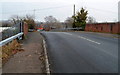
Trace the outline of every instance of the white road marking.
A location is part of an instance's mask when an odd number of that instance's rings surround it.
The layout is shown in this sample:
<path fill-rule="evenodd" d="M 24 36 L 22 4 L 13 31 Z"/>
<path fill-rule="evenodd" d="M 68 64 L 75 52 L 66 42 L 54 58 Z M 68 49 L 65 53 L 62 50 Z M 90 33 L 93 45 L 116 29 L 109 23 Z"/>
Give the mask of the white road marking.
<path fill-rule="evenodd" d="M 71 35 L 72 35 L 72 34 L 64 32 L 66 33 L 63 34 Z"/>
<path fill-rule="evenodd" d="M 47 53 L 46 44 L 44 39 L 43 41 L 43 45 L 45 58 L 45 63 L 46 71 L 47 75 L 50 75 L 50 70 L 48 58 Z"/>
<path fill-rule="evenodd" d="M 85 39 L 86 40 L 97 44 L 101 44 L 101 43 L 94 41 L 90 39 L 88 39 L 84 37 L 78 36 L 78 38 Z"/>
<path fill-rule="evenodd" d="M 91 42 L 98 44 L 102 44 L 101 43 L 94 41 L 90 39 L 84 38 L 86 37 L 79 36 L 77 37 Z M 74 35 L 69 33 L 64 32 L 64 34 L 70 35 Z"/>

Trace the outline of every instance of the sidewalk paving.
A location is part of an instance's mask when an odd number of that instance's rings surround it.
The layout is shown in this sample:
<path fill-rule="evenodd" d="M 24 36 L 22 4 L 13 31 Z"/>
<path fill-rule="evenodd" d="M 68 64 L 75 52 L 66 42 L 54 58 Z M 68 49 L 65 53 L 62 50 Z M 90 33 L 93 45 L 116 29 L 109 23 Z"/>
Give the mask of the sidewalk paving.
<path fill-rule="evenodd" d="M 43 39 L 41 35 L 40 36 L 40 32 L 29 32 L 27 38 L 28 39 L 23 40 L 22 43 L 23 44 L 22 47 L 24 50 L 24 51 L 19 52 L 10 58 L 8 62 L 3 66 L 2 71 L 4 73 L 43 73 L 43 69 L 44 65 L 42 60 L 40 60 L 40 58 L 43 52 L 42 43 L 42 39 Z"/>

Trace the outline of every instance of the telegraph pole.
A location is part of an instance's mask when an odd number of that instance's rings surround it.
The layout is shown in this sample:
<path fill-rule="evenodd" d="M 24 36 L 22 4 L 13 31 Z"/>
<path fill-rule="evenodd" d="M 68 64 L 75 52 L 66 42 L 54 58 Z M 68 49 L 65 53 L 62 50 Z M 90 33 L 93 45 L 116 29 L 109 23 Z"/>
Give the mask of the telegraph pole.
<path fill-rule="evenodd" d="M 75 27 L 75 5 L 74 3 L 73 14 L 74 20 L 73 27 Z"/>
<path fill-rule="evenodd" d="M 75 15 L 75 3 L 74 5 L 74 17 Z"/>
<path fill-rule="evenodd" d="M 33 12 L 34 10 L 34 21 L 35 19 L 35 14 L 36 10 L 34 8 Z"/>

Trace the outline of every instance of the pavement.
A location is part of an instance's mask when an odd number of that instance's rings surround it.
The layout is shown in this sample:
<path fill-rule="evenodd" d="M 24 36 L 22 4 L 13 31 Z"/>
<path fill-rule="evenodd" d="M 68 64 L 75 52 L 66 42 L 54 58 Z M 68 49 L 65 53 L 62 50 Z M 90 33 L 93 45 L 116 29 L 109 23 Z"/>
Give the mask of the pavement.
<path fill-rule="evenodd" d="M 41 33 L 45 36 L 47 45 L 48 54 L 50 65 L 51 73 L 118 73 L 118 39 L 120 39 L 115 37 L 105 36 L 101 34 L 85 32 L 43 32 Z M 112 36 L 112 34 L 110 35 Z"/>
<path fill-rule="evenodd" d="M 24 51 L 19 52 L 10 58 L 8 62 L 3 66 L 2 71 L 4 73 L 43 73 L 43 71 L 44 65 L 42 60 L 40 60 L 41 55 L 42 57 L 43 50 L 42 43 L 42 39 L 43 39 L 39 32 L 30 32 L 30 34 L 29 32 L 26 40 L 25 38 L 22 42 L 22 49 L 24 49 Z"/>

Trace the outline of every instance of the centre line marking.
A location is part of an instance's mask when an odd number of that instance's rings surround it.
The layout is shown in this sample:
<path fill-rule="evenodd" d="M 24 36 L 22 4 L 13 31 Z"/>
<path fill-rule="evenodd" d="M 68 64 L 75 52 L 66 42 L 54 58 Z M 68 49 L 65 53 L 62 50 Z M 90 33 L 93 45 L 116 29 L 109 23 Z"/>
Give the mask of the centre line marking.
<path fill-rule="evenodd" d="M 71 35 L 73 34 L 68 33 L 64 33 L 64 34 Z"/>
<path fill-rule="evenodd" d="M 84 37 L 78 36 L 78 38 L 85 39 L 86 40 L 97 44 L 101 44 L 101 43 L 88 39 Z"/>
<path fill-rule="evenodd" d="M 84 39 L 91 42 L 98 44 L 102 44 L 101 43 L 91 40 L 81 36 L 78 36 L 78 38 Z M 72 34 L 64 32 L 66 33 L 63 34 L 71 35 L 72 35 Z"/>

